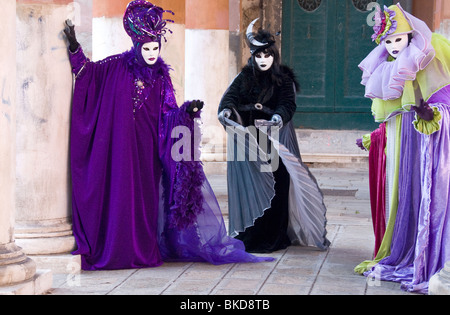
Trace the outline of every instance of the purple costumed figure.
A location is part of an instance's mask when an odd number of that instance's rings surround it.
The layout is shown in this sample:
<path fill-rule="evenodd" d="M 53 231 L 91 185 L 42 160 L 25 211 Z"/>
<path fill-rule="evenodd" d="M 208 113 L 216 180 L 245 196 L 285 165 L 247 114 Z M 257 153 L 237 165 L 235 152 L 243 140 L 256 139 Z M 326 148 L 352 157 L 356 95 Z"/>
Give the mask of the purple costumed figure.
<path fill-rule="evenodd" d="M 172 157 L 172 149 L 179 139 L 172 138 L 173 129 L 181 126 L 180 130 L 189 130 L 191 135 L 198 134 L 196 120 L 204 103 L 200 101 L 187 102 L 179 108 L 176 103 L 173 87 L 169 73 L 170 67 L 159 57 L 161 41 L 167 30 L 166 23 L 172 21 L 163 19 L 164 10 L 144 0 L 137 0 L 129 3 L 123 20 L 125 29 L 133 42 L 133 48 L 125 53 L 109 57 L 99 62 L 92 62 L 86 58 L 80 45 L 76 39 L 74 28 L 68 21 L 65 31 L 70 44 L 69 53 L 75 80 L 71 128 L 71 170 L 73 189 L 73 228 L 78 248 L 74 253 L 82 256 L 82 270 L 103 270 L 154 267 L 161 265 L 165 261 L 202 261 L 217 264 L 240 262 L 255 262 L 272 259 L 267 257 L 259 258 L 246 253 L 242 242 L 228 237 L 217 201 L 203 171 L 201 162 L 194 158 L 198 153 L 199 139 L 190 138 L 192 147 L 179 154 L 183 159 Z"/>

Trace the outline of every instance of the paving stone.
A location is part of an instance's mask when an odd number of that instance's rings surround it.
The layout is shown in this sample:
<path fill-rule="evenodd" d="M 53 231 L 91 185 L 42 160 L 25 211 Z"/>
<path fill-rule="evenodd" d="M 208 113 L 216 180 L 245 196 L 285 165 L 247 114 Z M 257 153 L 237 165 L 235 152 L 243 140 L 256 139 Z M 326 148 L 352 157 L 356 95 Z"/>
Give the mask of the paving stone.
<path fill-rule="evenodd" d="M 288 284 L 277 284 L 269 283 L 264 285 L 258 294 L 263 295 L 306 295 L 309 293 L 310 287 L 308 286 L 304 286 Z"/>

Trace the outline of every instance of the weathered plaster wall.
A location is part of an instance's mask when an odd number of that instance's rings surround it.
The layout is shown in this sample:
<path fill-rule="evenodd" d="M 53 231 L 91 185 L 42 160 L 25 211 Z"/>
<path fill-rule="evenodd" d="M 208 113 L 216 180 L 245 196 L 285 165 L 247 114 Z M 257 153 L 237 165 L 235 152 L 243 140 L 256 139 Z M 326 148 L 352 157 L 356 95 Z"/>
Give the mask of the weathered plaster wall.
<path fill-rule="evenodd" d="M 48 3 L 44 1 L 17 2 L 16 21 L 17 83 L 16 87 L 17 109 L 16 142 L 16 235 L 17 243 L 21 245 L 27 253 L 42 253 L 48 251 L 64 252 L 72 249 L 74 245 L 71 229 L 71 202 L 69 170 L 69 139 L 72 84 L 72 77 L 65 39 L 62 30 L 64 21 L 69 13 L 67 3 Z M 58 237 L 67 237 L 67 243 L 61 248 L 51 248 L 43 241 L 51 235 Z M 32 238 L 37 243 L 30 247 L 28 243 Z"/>

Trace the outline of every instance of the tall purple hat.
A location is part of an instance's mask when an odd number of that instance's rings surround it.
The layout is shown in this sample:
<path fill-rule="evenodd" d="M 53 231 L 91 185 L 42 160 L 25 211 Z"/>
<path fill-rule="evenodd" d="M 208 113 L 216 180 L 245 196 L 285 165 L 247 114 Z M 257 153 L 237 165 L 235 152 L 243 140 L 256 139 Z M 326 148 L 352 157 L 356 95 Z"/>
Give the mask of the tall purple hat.
<path fill-rule="evenodd" d="M 134 42 L 146 43 L 147 42 L 161 42 L 161 38 L 163 37 L 166 42 L 165 33 L 168 31 L 172 33 L 166 26 L 167 22 L 173 23 L 173 20 L 163 19 L 163 13 L 168 12 L 174 15 L 173 11 L 165 10 L 145 0 L 133 0 L 128 5 L 123 20 L 125 30 Z"/>

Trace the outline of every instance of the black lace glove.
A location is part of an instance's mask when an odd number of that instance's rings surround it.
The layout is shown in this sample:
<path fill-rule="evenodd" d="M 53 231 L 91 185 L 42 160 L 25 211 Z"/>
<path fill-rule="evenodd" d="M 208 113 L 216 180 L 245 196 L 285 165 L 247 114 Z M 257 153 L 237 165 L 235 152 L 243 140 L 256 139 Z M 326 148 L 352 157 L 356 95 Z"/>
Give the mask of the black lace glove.
<path fill-rule="evenodd" d="M 201 110 L 204 106 L 204 102 L 199 100 L 193 100 L 188 107 L 186 111 L 191 114 L 194 113 L 196 113 Z"/>
<path fill-rule="evenodd" d="M 75 30 L 75 26 L 73 25 L 71 20 L 66 20 L 65 23 L 65 27 L 64 32 L 69 42 L 69 49 L 71 52 L 75 52 L 77 50 L 80 45 L 77 40 L 76 37 Z"/>

